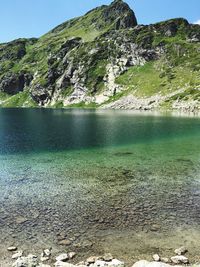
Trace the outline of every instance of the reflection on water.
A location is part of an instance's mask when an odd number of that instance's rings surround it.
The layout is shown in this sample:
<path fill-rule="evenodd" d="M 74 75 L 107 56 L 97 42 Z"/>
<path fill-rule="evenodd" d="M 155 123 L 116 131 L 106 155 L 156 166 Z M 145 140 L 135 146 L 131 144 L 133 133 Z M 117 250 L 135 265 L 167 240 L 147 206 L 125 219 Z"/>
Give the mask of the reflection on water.
<path fill-rule="evenodd" d="M 200 245 L 194 240 L 194 236 L 199 237 L 200 205 L 200 158 L 199 119 L 189 118 L 154 116 L 145 116 L 115 112 L 40 110 L 9 110 L 0 110 L 0 199 L 1 203 L 0 212 L 1 240 L 8 245 L 17 242 L 20 246 L 33 247 L 37 250 L 47 246 L 53 246 L 55 250 L 63 251 L 62 244 L 68 244 L 70 249 L 90 254 L 94 253 L 99 254 L 105 250 L 110 251 L 130 262 L 131 257 L 137 258 L 146 257 L 153 252 L 160 250 L 166 253 L 172 250 L 177 246 L 185 244 L 193 249 L 193 258 Z"/>

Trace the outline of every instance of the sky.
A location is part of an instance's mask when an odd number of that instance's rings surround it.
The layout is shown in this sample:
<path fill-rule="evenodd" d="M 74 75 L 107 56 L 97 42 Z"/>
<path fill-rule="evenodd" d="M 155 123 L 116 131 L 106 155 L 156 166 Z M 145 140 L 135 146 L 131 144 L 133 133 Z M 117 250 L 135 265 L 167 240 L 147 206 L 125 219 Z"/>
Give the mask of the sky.
<path fill-rule="evenodd" d="M 2 28 L 0 36 L 0 43 L 10 41 L 19 38 L 39 37 L 41 36 L 56 26 L 67 20 L 84 14 L 91 9 L 98 6 L 111 3 L 111 0 L 1 0 L 1 7 L 0 24 Z M 200 0 L 128 0 L 126 1 L 135 12 L 139 24 L 149 24 L 172 18 L 183 17 L 192 23 L 200 23 Z"/>

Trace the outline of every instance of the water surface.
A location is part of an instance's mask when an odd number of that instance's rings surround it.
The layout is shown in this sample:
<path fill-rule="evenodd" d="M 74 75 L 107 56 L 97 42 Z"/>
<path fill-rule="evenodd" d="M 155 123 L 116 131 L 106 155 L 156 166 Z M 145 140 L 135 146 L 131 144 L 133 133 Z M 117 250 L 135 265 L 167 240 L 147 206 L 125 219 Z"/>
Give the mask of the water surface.
<path fill-rule="evenodd" d="M 0 237 L 0 254 L 5 255 L 3 251 L 6 245 L 17 244 L 21 247 L 38 252 L 42 248 L 50 246 L 57 252 L 65 250 L 74 250 L 79 252 L 80 257 L 93 254 L 98 254 L 110 251 L 115 255 L 130 262 L 139 258 L 148 258 L 152 253 L 159 252 L 164 255 L 170 256 L 173 250 L 178 246 L 185 245 L 191 248 L 191 258 L 198 261 L 197 252 L 200 248 L 199 240 L 200 234 L 199 226 L 200 218 L 200 122 L 199 118 L 193 118 L 147 114 L 136 114 L 132 112 L 80 110 L 8 109 L 0 109 Z M 67 240 L 68 244 L 66 248 L 62 246 L 63 240 Z"/>

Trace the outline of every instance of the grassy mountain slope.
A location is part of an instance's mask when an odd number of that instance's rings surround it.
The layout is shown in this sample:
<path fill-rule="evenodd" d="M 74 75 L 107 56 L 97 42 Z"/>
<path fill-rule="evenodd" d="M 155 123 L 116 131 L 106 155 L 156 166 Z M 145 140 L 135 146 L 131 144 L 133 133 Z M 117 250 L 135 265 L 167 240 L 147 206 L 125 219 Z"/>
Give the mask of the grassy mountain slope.
<path fill-rule="evenodd" d="M 200 107 L 200 25 L 190 25 L 185 19 L 175 19 L 151 25 L 137 25 L 137 21 L 133 11 L 121 0 L 115 0 L 111 5 L 99 7 L 78 18 L 73 19 L 62 24 L 38 39 L 19 39 L 6 44 L 0 44 L 0 105 L 5 107 L 14 106 L 46 106 L 59 107 L 70 106 L 91 107 L 138 108 L 134 103 L 126 104 L 126 97 L 142 100 L 139 108 L 143 109 L 142 99 L 149 99 L 149 105 L 145 104 L 145 108 L 175 108 L 188 107 L 192 109 Z"/>

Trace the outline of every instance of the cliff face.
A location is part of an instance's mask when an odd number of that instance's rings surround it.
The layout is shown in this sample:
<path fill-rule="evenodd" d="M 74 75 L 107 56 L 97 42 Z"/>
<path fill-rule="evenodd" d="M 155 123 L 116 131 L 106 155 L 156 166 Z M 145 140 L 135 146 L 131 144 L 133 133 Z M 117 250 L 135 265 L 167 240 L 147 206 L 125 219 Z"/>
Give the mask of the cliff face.
<path fill-rule="evenodd" d="M 0 44 L 0 105 L 5 106 L 53 106 L 57 107 L 70 106 L 79 106 L 146 109 L 151 108 L 175 108 L 184 107 L 199 108 L 200 92 L 200 26 L 190 24 L 184 19 L 175 19 L 151 25 L 137 25 L 137 20 L 133 11 L 121 0 L 116 0 L 108 6 L 102 6 L 90 11 L 84 16 L 70 20 L 60 25 L 39 39 L 21 39 L 5 44 Z"/>

